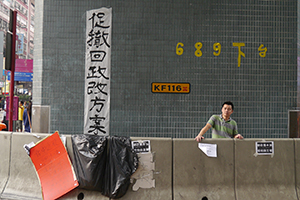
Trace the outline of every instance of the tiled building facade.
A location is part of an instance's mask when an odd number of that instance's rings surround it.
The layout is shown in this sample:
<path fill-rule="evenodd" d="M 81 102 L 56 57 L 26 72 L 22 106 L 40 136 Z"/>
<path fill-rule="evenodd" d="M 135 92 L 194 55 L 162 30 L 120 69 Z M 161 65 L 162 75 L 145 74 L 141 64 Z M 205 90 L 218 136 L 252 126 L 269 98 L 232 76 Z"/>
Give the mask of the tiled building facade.
<path fill-rule="evenodd" d="M 232 116 L 238 123 L 240 133 L 246 138 L 263 137 L 288 138 L 288 110 L 298 107 L 297 94 L 297 0 L 278 1 L 246 1 L 237 0 L 231 1 L 213 0 L 209 1 L 199 0 L 169 0 L 149 1 L 129 0 L 125 1 L 105 0 L 100 1 L 86 0 L 42 0 L 36 2 L 35 37 L 33 95 L 33 104 L 50 106 L 50 132 L 58 130 L 62 133 L 74 134 L 83 132 L 85 48 L 85 11 L 103 7 L 111 7 L 113 14 L 112 18 L 111 97 L 110 131 L 111 135 L 166 137 L 194 137 L 206 123 L 211 115 L 220 113 L 222 102 L 229 100 L 235 103 L 235 110 Z M 170 83 L 187 82 L 192 86 L 189 94 L 167 94 L 153 93 L 150 86 L 154 82 Z M 182 48 L 184 53 L 177 52 L 178 48 Z"/>

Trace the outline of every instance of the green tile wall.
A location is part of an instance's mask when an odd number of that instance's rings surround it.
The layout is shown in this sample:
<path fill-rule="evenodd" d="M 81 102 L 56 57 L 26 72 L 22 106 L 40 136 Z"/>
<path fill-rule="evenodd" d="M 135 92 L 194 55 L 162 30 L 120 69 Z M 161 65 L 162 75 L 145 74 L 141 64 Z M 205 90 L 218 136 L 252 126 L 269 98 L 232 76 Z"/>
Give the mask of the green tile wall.
<path fill-rule="evenodd" d="M 34 63 L 34 76 L 33 103 L 51 106 L 51 132 L 57 130 L 65 134 L 83 133 L 85 30 L 85 11 L 102 7 L 112 7 L 113 17 L 112 33 L 111 84 L 111 118 L 110 131 L 111 135 L 162 137 L 194 137 L 206 123 L 211 115 L 220 113 L 222 102 L 229 100 L 235 104 L 235 110 L 232 116 L 238 123 L 239 132 L 247 138 L 259 138 L 263 137 L 278 138 L 288 137 L 288 110 L 297 108 L 297 1 L 234 0 L 230 1 L 218 0 L 100 0 L 45 0 L 36 2 L 36 11 L 44 16 L 34 18 L 41 32 L 35 40 L 35 44 L 39 44 L 35 50 L 35 58 L 38 62 Z M 191 86 L 190 94 L 173 94 L 151 93 L 151 82 L 188 82 Z M 215 57 L 213 46 L 216 42 L 221 45 L 221 53 Z M 195 43 L 201 43 L 201 58 L 195 55 Z M 179 42 L 184 45 L 182 55 L 176 55 L 176 47 Z M 244 43 L 240 48 L 241 53 L 240 67 L 238 60 L 239 55 L 237 46 L 232 43 Z M 262 44 L 262 49 L 267 48 L 266 56 L 261 58 L 259 48 Z M 210 131 L 206 136 L 210 138 Z"/>

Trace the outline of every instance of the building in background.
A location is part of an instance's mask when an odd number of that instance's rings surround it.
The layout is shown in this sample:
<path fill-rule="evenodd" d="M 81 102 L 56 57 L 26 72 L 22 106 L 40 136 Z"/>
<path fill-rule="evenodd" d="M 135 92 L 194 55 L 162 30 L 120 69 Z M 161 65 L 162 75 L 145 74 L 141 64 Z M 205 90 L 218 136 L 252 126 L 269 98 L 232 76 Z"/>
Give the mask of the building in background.
<path fill-rule="evenodd" d="M 34 45 L 33 41 L 34 35 L 34 14 L 35 4 L 34 0 L 0 0 L 0 31 L 3 31 L 5 36 L 8 29 L 9 21 L 9 10 L 11 9 L 17 11 L 17 28 L 18 42 L 18 46 L 16 50 L 17 52 L 18 58 L 25 59 L 33 59 L 33 51 Z M 4 46 L 5 48 L 5 41 Z"/>
<path fill-rule="evenodd" d="M 17 11 L 17 29 L 16 27 L 17 32 L 16 59 L 33 59 L 34 39 L 34 18 L 35 4 L 35 0 L 0 0 L 0 31 L 4 31 L 4 55 L 5 57 L 6 45 L 5 37 L 8 29 L 10 19 L 9 12 L 10 9 Z M 15 85 L 18 93 L 26 91 L 26 93 L 31 93 L 32 87 L 32 82 L 26 81 L 18 81 Z M 6 91 L 6 94 L 8 86 L 5 82 L 5 76 L 3 76 L 0 86 L 4 88 L 2 92 Z"/>

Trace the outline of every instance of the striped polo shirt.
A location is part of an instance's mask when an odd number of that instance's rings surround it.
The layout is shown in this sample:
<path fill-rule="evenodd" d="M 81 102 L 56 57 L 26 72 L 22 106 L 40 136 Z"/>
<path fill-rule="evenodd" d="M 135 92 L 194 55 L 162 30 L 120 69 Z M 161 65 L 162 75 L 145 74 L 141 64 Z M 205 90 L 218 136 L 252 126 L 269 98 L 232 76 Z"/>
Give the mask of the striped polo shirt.
<path fill-rule="evenodd" d="M 232 138 L 236 135 L 238 134 L 237 125 L 236 121 L 230 118 L 229 120 L 225 121 L 222 117 L 222 115 L 213 115 L 209 120 L 207 123 L 209 123 L 212 127 L 212 138 Z"/>

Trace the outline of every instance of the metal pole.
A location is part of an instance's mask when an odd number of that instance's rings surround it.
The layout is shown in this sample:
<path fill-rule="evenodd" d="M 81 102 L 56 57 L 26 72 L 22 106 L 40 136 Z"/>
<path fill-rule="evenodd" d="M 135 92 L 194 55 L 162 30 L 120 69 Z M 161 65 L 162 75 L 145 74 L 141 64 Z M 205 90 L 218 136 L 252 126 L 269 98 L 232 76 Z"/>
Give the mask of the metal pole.
<path fill-rule="evenodd" d="M 16 30 L 17 14 L 17 10 L 13 11 L 13 28 L 12 45 L 11 68 L 11 76 L 10 83 L 10 87 L 9 110 L 9 131 L 13 131 L 13 106 L 14 88 L 14 82 L 15 64 L 15 57 L 16 39 Z"/>

